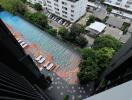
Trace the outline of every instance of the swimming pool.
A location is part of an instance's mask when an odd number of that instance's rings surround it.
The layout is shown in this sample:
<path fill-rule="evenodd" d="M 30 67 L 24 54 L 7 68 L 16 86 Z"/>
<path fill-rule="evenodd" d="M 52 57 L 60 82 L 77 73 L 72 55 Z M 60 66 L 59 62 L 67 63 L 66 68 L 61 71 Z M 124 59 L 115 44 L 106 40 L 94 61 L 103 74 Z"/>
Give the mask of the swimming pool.
<path fill-rule="evenodd" d="M 80 55 L 74 50 L 66 44 L 63 42 L 55 38 L 49 34 L 41 30 L 28 22 L 24 20 L 18 16 L 15 16 L 9 13 L 10 12 L 3 11 L 1 12 L 0 13 L 0 18 L 6 23 L 12 26 L 16 31 L 21 32 L 25 39 L 26 39 L 30 42 L 32 43 L 36 43 L 42 50 L 47 51 L 52 54 L 54 58 L 54 62 L 60 65 L 60 68 L 64 69 L 68 69 L 75 65 L 76 67 L 76 65 L 80 59 Z"/>

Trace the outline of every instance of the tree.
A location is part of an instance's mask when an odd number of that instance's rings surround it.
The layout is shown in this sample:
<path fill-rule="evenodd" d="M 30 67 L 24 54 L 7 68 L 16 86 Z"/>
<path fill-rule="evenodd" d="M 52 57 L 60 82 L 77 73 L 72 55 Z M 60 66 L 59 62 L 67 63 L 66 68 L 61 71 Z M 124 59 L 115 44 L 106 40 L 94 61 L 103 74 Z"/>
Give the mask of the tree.
<path fill-rule="evenodd" d="M 98 50 L 97 49 L 95 56 L 96 54 L 96 61 L 98 66 L 101 70 L 101 72 L 104 71 L 104 70 L 108 65 L 110 62 L 110 61 L 112 58 L 115 51 L 113 48 L 103 47 L 105 48 L 102 48 Z"/>
<path fill-rule="evenodd" d="M 94 23 L 96 18 L 94 18 L 96 17 L 92 15 L 90 16 L 89 17 L 89 18 L 86 24 L 88 26 L 92 23 Z"/>
<path fill-rule="evenodd" d="M 48 32 L 49 33 L 54 36 L 58 35 L 57 34 L 57 30 L 55 29 L 49 29 Z"/>
<path fill-rule="evenodd" d="M 88 42 L 86 38 L 82 36 L 80 36 L 76 38 L 76 42 L 79 46 L 83 48 L 84 47 L 86 46 Z"/>
<path fill-rule="evenodd" d="M 0 4 L 4 10 L 6 10 L 14 14 L 19 13 L 23 15 L 24 15 L 25 11 L 26 11 L 26 7 L 21 0 L 0 0 Z"/>
<path fill-rule="evenodd" d="M 66 39 L 68 34 L 68 30 L 63 26 L 59 28 L 58 34 L 64 39 Z"/>
<path fill-rule="evenodd" d="M 108 13 L 111 13 L 112 9 L 112 6 L 108 6 L 106 10 L 107 10 Z"/>
<path fill-rule="evenodd" d="M 63 100 L 69 100 L 69 95 L 65 95 Z"/>
<path fill-rule="evenodd" d="M 72 31 L 69 33 L 76 34 L 74 35 L 79 36 L 81 34 L 79 33 L 84 33 L 85 30 L 84 26 L 83 26 L 80 24 L 73 24 L 70 30 Z"/>
<path fill-rule="evenodd" d="M 46 16 L 40 12 L 37 12 L 33 13 L 27 12 L 26 14 L 25 12 L 25 17 L 29 20 L 35 24 L 36 24 L 44 28 L 46 28 L 48 25 L 48 21 Z"/>
<path fill-rule="evenodd" d="M 103 4 L 105 0 L 100 0 L 100 4 L 101 2 Z"/>
<path fill-rule="evenodd" d="M 79 79 L 82 85 L 83 84 L 84 84 L 90 81 L 98 79 L 98 74 L 100 70 L 100 69 L 95 61 L 95 59 L 93 59 L 89 57 L 88 56 L 87 60 L 85 60 L 81 62 L 79 68 L 80 66 L 80 72 L 78 74 Z"/>
<path fill-rule="evenodd" d="M 95 49 L 98 49 L 106 47 L 112 48 L 116 51 L 122 46 L 121 42 L 113 37 L 109 35 L 103 35 L 97 38 L 96 39 L 93 45 L 94 50 Z"/>
<path fill-rule="evenodd" d="M 35 9 L 39 11 L 42 10 L 42 5 L 38 3 L 35 3 L 33 6 Z"/>
<path fill-rule="evenodd" d="M 95 50 L 94 49 L 90 49 L 84 48 L 81 52 L 82 58 L 83 60 L 87 60 L 88 57 L 89 59 L 89 57 L 94 59 L 95 55 Z"/>
<path fill-rule="evenodd" d="M 26 0 L 20 0 L 24 3 L 26 3 L 28 1 Z"/>

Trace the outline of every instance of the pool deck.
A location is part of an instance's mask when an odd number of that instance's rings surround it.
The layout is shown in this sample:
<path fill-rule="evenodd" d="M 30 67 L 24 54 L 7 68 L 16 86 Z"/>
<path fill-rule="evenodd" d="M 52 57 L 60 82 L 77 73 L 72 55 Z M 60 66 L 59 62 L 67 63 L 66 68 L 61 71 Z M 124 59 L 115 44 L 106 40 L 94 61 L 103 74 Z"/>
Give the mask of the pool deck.
<path fill-rule="evenodd" d="M 53 62 L 54 60 L 52 54 L 51 54 L 46 51 L 42 50 L 34 43 L 30 43 L 29 41 L 25 40 L 21 33 L 14 30 L 11 26 L 7 25 L 7 26 L 11 32 L 17 40 L 20 39 L 24 41 L 28 44 L 28 46 L 24 48 L 25 53 L 31 56 L 33 60 L 39 69 L 42 69 L 44 64 L 48 62 Z M 80 61 L 77 62 L 77 63 L 72 66 L 74 67 L 72 67 L 68 70 L 63 70 L 61 69 L 60 71 L 59 66 L 60 65 L 54 64 L 56 66 L 52 71 L 56 73 L 59 77 L 63 78 L 64 80 L 70 84 L 78 84 L 79 82 L 77 75 L 77 74 L 79 71 L 79 66 L 78 68 L 77 64 L 78 66 Z M 39 55 L 43 55 L 41 56 L 46 57 L 46 61 L 43 62 L 45 63 L 40 64 L 35 61 L 35 58 L 39 56 Z"/>

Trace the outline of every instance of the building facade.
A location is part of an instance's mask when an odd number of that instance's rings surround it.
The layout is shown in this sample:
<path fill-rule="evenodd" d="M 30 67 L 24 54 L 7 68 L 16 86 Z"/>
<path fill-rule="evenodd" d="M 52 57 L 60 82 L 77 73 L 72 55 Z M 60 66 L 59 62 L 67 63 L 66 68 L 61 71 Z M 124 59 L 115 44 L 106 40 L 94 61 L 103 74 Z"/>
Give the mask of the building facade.
<path fill-rule="evenodd" d="M 25 52 L 9 30 L 5 25 L 1 19 L 0 22 L 0 56 L 1 54 L 0 61 L 0 100 L 49 100 L 46 94 L 43 90 L 45 90 L 50 84 L 50 83 L 42 73 L 41 75 L 41 73 L 33 61 L 31 57 L 27 54 Z"/>
<path fill-rule="evenodd" d="M 106 0 L 105 3 L 106 4 L 116 7 L 120 9 L 123 9 L 127 11 L 132 12 L 132 0 Z"/>
<path fill-rule="evenodd" d="M 86 13 L 87 3 L 89 1 L 85 0 L 26 0 L 29 2 L 33 4 L 40 2 L 43 2 L 39 4 L 41 4 L 44 5 L 42 4 L 46 2 L 46 7 L 49 12 L 66 20 L 71 22 L 75 22 L 76 21 Z"/>

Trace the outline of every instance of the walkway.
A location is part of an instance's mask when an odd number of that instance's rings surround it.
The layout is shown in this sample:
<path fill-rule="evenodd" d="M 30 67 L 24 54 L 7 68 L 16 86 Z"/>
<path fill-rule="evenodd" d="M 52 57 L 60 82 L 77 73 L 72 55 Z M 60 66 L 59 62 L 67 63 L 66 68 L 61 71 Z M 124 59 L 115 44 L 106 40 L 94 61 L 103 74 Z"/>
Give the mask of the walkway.
<path fill-rule="evenodd" d="M 61 78 L 59 77 L 54 73 L 52 73 L 44 69 L 41 71 L 41 73 L 46 74 L 46 75 L 51 77 L 52 79 L 52 83 L 50 87 L 45 91 L 53 100 L 63 100 L 63 99 L 65 95 L 69 95 L 70 99 L 68 100 L 81 100 L 90 96 L 91 91 L 92 93 L 93 87 L 93 83 L 90 83 L 84 86 L 76 85 L 70 85 Z"/>

